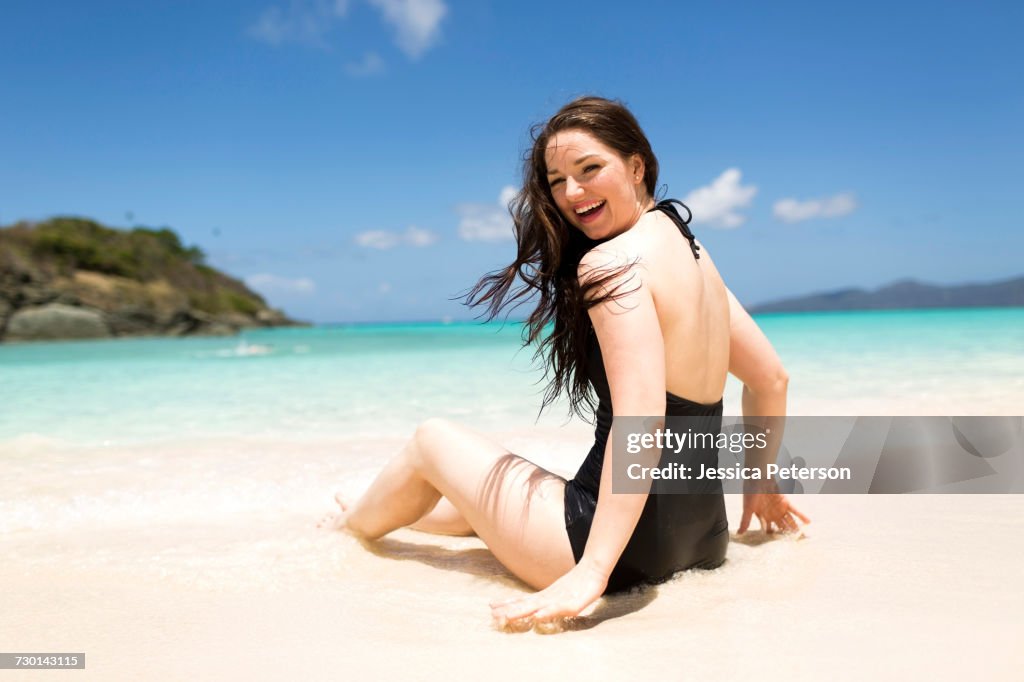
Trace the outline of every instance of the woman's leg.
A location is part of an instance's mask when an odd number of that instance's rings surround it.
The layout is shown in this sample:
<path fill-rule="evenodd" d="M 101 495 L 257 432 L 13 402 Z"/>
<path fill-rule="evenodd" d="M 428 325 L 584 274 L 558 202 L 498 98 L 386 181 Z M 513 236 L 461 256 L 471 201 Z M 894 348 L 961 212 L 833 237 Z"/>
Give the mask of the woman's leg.
<path fill-rule="evenodd" d="M 536 588 L 546 587 L 571 569 L 574 561 L 564 524 L 563 479 L 519 457 L 471 430 L 443 420 L 429 420 L 420 426 L 411 442 L 386 466 L 361 499 L 350 508 L 345 519 L 346 528 L 371 540 L 418 521 L 431 511 L 442 497 L 447 498 L 469 526 L 487 545 L 499 561 L 521 579 Z"/>
<path fill-rule="evenodd" d="M 444 535 L 461 536 L 471 536 L 476 534 L 468 522 L 447 498 L 442 497 L 434 508 L 409 527 L 422 532 Z"/>
<path fill-rule="evenodd" d="M 407 527 L 412 529 L 431 534 L 454 536 L 475 536 L 475 532 L 458 510 L 446 498 L 441 497 L 435 507 L 418 520 Z M 345 527 L 345 518 L 349 510 L 353 505 L 353 501 L 339 493 L 335 495 L 335 499 L 341 510 L 341 514 L 328 514 L 317 526 L 337 530 Z"/>

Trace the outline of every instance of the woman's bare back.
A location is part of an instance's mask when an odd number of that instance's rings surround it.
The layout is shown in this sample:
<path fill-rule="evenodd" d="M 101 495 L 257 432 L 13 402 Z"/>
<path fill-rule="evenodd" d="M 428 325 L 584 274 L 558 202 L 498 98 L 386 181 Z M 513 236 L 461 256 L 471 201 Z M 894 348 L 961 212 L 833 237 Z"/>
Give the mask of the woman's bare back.
<path fill-rule="evenodd" d="M 664 342 L 666 391 L 699 403 L 712 403 L 721 398 L 729 365 L 729 345 L 730 325 L 727 289 L 705 248 L 699 247 L 699 259 L 695 258 L 689 242 L 670 218 L 659 210 L 645 213 L 632 229 L 607 243 L 606 247 L 626 252 L 629 261 L 636 261 L 651 292 Z"/>

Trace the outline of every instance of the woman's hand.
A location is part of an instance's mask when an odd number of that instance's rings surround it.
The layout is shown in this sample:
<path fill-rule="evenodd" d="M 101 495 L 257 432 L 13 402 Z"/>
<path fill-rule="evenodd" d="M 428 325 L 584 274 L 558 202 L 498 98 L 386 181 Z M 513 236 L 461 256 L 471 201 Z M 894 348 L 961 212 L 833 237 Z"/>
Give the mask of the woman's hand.
<path fill-rule="evenodd" d="M 796 521 L 797 517 L 805 524 L 809 524 L 811 520 L 791 505 L 785 495 L 777 492 L 777 488 L 772 481 L 772 485 L 763 492 L 758 492 L 750 490 L 744 492 L 743 514 L 737 534 L 744 534 L 748 528 L 752 517 L 757 516 L 761 527 L 767 534 L 771 534 L 777 530 L 784 532 L 798 532 L 800 528 Z"/>
<path fill-rule="evenodd" d="M 577 616 L 603 595 L 609 576 L 581 562 L 547 588 L 528 596 L 504 601 L 491 603 L 492 615 L 496 625 L 503 628 L 516 621 L 543 623 L 562 618 L 569 618 Z"/>

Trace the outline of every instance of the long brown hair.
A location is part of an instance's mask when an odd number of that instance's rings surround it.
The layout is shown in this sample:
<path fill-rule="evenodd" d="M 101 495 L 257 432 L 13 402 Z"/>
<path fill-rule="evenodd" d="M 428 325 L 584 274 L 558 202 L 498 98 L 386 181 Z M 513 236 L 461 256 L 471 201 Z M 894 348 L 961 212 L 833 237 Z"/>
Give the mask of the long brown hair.
<path fill-rule="evenodd" d="M 465 297 L 468 305 L 486 305 L 486 319 L 493 319 L 507 308 L 514 310 L 535 295 L 538 303 L 526 321 L 523 336 L 524 346 L 539 342 L 534 358 L 543 362 L 548 383 L 543 397 L 542 410 L 564 392 L 568 397 L 571 411 L 585 418 L 594 410 L 594 399 L 589 387 L 586 371 L 589 335 L 593 333 L 588 314 L 589 308 L 622 296 L 622 282 L 609 286 L 610 282 L 632 266 L 628 265 L 612 270 L 602 270 L 580 286 L 577 270 L 583 255 L 597 244 L 568 222 L 557 208 L 548 183 L 545 152 L 552 135 L 574 128 L 590 134 L 625 159 L 638 154 L 644 163 L 644 185 L 649 197 L 654 197 L 658 178 L 658 163 L 649 142 L 632 113 L 620 102 L 587 95 L 568 103 L 544 124 L 535 125 L 531 130 L 533 146 L 523 159 L 523 187 L 509 205 L 518 249 L 515 260 L 508 266 L 484 276 Z M 552 332 L 545 337 L 545 329 L 552 322 Z"/>

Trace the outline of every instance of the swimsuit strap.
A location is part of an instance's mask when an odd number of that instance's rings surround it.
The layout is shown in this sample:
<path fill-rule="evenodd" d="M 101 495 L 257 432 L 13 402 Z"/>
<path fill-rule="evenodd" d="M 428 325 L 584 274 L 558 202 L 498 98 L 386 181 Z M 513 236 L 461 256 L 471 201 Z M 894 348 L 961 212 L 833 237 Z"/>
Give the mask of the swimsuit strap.
<path fill-rule="evenodd" d="M 660 210 L 668 216 L 676 225 L 683 235 L 688 241 L 695 258 L 699 260 L 700 256 L 699 253 L 700 247 L 697 243 L 694 235 L 689 227 L 689 223 L 692 219 L 692 211 L 682 202 L 675 199 L 667 199 L 659 202 L 650 211 Z M 687 219 L 683 219 L 673 204 L 677 204 L 687 210 Z"/>

